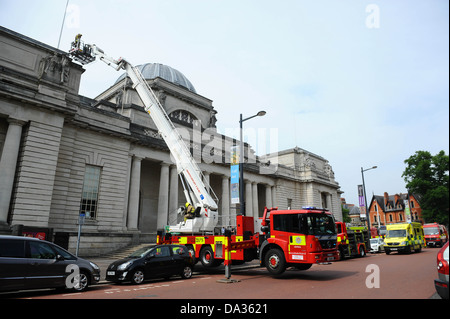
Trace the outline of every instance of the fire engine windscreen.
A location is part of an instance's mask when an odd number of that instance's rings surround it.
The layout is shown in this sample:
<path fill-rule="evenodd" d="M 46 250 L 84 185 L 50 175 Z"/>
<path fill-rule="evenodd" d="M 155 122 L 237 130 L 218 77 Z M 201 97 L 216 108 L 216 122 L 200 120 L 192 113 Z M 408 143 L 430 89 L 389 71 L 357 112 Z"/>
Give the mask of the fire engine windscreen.
<path fill-rule="evenodd" d="M 318 236 L 325 235 L 335 235 L 336 231 L 335 224 L 332 216 L 325 214 L 310 213 L 312 214 L 278 214 L 273 216 L 273 229 L 279 231 L 304 234 L 309 235 L 314 235 Z"/>
<path fill-rule="evenodd" d="M 438 235 L 439 233 L 439 229 L 436 227 L 424 227 L 424 235 Z"/>

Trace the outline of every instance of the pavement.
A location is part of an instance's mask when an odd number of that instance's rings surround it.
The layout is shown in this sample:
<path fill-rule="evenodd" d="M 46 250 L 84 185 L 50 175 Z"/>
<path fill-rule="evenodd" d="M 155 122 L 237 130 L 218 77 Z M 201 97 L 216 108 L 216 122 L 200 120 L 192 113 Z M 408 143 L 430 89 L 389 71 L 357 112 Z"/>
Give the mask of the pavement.
<path fill-rule="evenodd" d="M 88 260 L 96 264 L 100 268 L 100 272 L 101 278 L 99 283 L 107 283 L 106 279 L 106 272 L 109 265 L 113 262 L 117 260 L 118 259 L 104 258 L 98 257 L 100 258 L 85 258 Z"/>

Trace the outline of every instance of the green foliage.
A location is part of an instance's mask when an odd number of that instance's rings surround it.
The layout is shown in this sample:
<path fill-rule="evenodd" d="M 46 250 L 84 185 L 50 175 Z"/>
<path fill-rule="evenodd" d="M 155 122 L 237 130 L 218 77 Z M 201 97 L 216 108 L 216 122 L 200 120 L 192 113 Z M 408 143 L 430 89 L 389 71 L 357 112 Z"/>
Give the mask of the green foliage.
<path fill-rule="evenodd" d="M 402 175 L 406 183 L 406 187 L 409 192 L 419 196 L 419 200 L 422 210 L 422 214 L 427 222 L 437 222 L 448 226 L 449 210 L 449 157 L 443 150 L 433 156 L 427 151 L 416 151 L 416 153 L 403 162 L 408 165 Z"/>
<path fill-rule="evenodd" d="M 343 207 L 343 205 L 341 205 L 342 210 L 343 222 L 348 223 L 352 222 L 351 221 L 351 219 L 349 215 L 350 210 L 346 208 Z"/>

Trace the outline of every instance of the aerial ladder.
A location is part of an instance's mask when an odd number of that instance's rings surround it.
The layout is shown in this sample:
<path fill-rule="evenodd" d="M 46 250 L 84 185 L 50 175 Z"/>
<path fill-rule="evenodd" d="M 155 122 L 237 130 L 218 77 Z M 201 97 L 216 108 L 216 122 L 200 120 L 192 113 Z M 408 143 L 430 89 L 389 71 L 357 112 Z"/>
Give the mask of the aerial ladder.
<path fill-rule="evenodd" d="M 72 43 L 69 55 L 76 61 L 84 65 L 95 61 L 97 56 L 102 61 L 113 68 L 117 71 L 121 69 L 125 70 L 133 83 L 133 87 L 137 92 L 143 103 L 145 111 L 149 114 L 159 131 L 159 133 L 166 143 L 175 161 L 177 167 L 177 171 L 182 183 L 186 200 L 196 208 L 194 218 L 179 222 L 175 225 L 169 225 L 168 231 L 174 233 L 192 233 L 213 232 L 218 220 L 218 200 L 212 189 L 204 184 L 202 177 L 202 173 L 181 136 L 169 118 L 156 96 L 139 70 L 129 62 L 121 57 L 117 60 L 106 55 L 103 50 L 99 48 L 94 44 L 84 44 L 81 40 L 81 35 L 79 34 Z M 177 213 L 182 213 L 181 207 Z"/>

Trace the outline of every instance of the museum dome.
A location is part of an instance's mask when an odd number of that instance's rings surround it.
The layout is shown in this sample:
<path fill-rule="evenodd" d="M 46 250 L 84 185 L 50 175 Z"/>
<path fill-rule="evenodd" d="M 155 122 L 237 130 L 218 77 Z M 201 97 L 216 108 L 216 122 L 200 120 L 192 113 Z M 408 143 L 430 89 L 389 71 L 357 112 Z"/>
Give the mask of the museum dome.
<path fill-rule="evenodd" d="M 179 71 L 169 66 L 158 63 L 145 63 L 147 64 L 138 65 L 137 67 L 141 72 L 146 80 L 153 79 L 159 77 L 170 82 L 183 87 L 187 89 L 192 92 L 196 93 L 195 89 L 191 82 L 187 79 L 185 75 Z M 119 77 L 115 83 L 117 83 L 126 77 L 126 72 Z"/>

